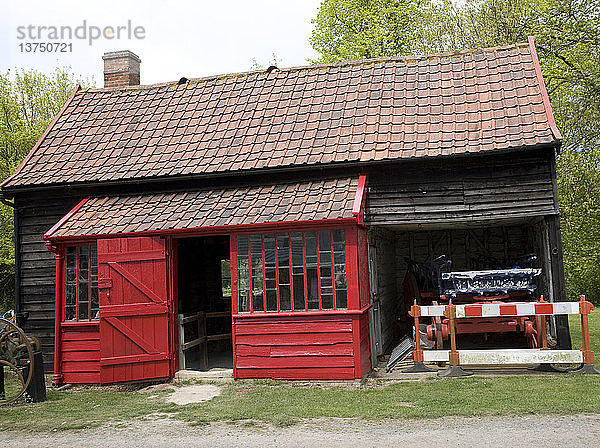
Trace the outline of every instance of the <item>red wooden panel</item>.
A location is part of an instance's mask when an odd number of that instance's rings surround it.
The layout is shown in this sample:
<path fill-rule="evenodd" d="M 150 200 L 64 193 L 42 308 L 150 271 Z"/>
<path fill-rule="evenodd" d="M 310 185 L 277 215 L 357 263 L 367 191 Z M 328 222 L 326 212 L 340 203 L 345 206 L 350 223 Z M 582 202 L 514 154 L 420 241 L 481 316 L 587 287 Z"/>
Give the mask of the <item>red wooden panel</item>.
<path fill-rule="evenodd" d="M 360 308 L 363 308 L 368 305 L 370 301 L 369 292 L 369 283 L 368 260 L 368 254 L 367 233 L 365 228 L 358 228 L 358 255 L 360 291 Z"/>
<path fill-rule="evenodd" d="M 63 360 L 62 365 L 62 369 L 63 373 L 93 372 L 97 373 L 99 369 L 98 368 L 98 361 L 87 361 L 68 362 Z"/>
<path fill-rule="evenodd" d="M 345 246 L 347 284 L 348 306 L 348 310 L 356 310 L 360 309 L 359 267 L 358 246 L 358 232 L 357 227 L 353 226 L 345 229 L 346 248 Z"/>
<path fill-rule="evenodd" d="M 61 338 L 64 341 L 99 341 L 99 330 L 97 330 L 93 332 L 86 332 L 80 331 L 74 332 L 68 331 L 70 332 L 63 332 Z"/>
<path fill-rule="evenodd" d="M 243 356 L 237 355 L 236 360 L 238 369 L 245 368 L 322 368 L 353 367 L 353 358 L 350 356 L 301 356 L 275 357 Z"/>
<path fill-rule="evenodd" d="M 238 344 L 236 352 L 238 356 L 255 356 L 278 357 L 313 356 L 352 356 L 353 352 L 353 348 L 351 344 L 342 344 L 311 346 L 278 346 L 270 347 L 266 346 L 260 347 Z"/>
<path fill-rule="evenodd" d="M 327 333 L 352 332 L 352 326 L 350 322 L 343 321 L 341 322 L 307 322 L 290 320 L 286 322 L 278 320 L 272 323 L 253 324 L 240 322 L 236 320 L 235 325 L 235 331 L 236 335 L 254 334 L 283 334 L 306 333 Z"/>
<path fill-rule="evenodd" d="M 306 345 L 317 346 L 352 342 L 352 334 L 349 332 L 341 333 L 303 333 L 281 334 L 236 334 L 237 345 L 262 346 L 273 346 Z"/>
<path fill-rule="evenodd" d="M 171 372 L 169 361 L 169 323 L 166 252 L 164 239 L 156 237 L 133 237 L 98 241 L 99 274 L 101 279 L 110 279 L 109 287 L 100 291 L 100 378 L 102 383 L 106 383 L 170 377 Z"/>
<path fill-rule="evenodd" d="M 360 358 L 361 368 L 361 377 L 367 374 L 371 367 L 372 358 L 371 357 L 370 334 L 369 317 L 369 313 L 365 313 L 360 317 L 361 326 Z"/>
<path fill-rule="evenodd" d="M 281 369 L 267 368 L 263 369 L 257 368 L 240 368 L 237 372 L 237 378 L 262 378 L 285 379 L 354 379 L 354 368 L 341 368 L 316 368 L 312 369 L 302 368 L 285 368 Z"/>
<path fill-rule="evenodd" d="M 63 341 L 62 346 L 62 352 L 81 351 L 87 351 L 100 350 L 100 341 L 98 340 L 93 341 L 85 340 L 74 340 L 72 341 Z"/>
<path fill-rule="evenodd" d="M 95 384 L 100 383 L 100 372 L 78 372 L 72 373 L 68 372 L 64 374 L 64 383 L 81 384 Z"/>
<path fill-rule="evenodd" d="M 99 363 L 100 357 L 99 350 L 95 351 L 86 351 L 64 352 L 62 354 L 62 361 L 68 362 L 89 361 L 97 361 L 96 369 L 99 373 Z"/>

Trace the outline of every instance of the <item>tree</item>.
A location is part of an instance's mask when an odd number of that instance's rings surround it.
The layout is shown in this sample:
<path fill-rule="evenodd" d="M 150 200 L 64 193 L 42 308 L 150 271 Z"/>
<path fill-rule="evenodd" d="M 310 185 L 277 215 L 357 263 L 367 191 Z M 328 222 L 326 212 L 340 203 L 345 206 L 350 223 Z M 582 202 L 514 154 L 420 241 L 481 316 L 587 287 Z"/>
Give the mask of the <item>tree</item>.
<path fill-rule="evenodd" d="M 600 204 L 600 190 L 591 186 L 600 183 L 600 44 L 600 3 L 596 0 L 489 0 L 439 1 L 379 0 L 325 0 L 313 22 L 315 26 L 311 39 L 312 47 L 322 55 L 315 62 L 330 62 L 351 59 L 491 47 L 527 41 L 528 36 L 534 36 L 539 59 L 557 123 L 564 137 L 562 151 L 558 162 L 559 196 L 568 293 L 571 299 L 585 290 L 591 293 L 596 301 L 600 301 L 600 277 L 598 270 L 600 223 L 598 212 L 591 204 Z"/>
<path fill-rule="evenodd" d="M 313 62 L 325 63 L 349 60 L 390 56 L 428 51 L 436 46 L 432 39 L 424 38 L 429 32 L 430 17 L 435 14 L 436 8 L 430 0 L 324 0 L 313 22 L 315 26 L 310 41 L 313 47 L 321 56 Z"/>
<path fill-rule="evenodd" d="M 45 74 L 34 71 L 19 71 L 0 73 L 0 180 L 4 180 L 12 174 L 40 137 L 69 96 L 77 81 L 73 74 L 67 69 L 56 69 L 52 74 Z M 13 305 L 14 283 L 13 210 L 8 206 L 0 203 L 0 311 L 5 310 Z M 84 80 L 81 84 L 90 84 L 90 80 Z"/>
<path fill-rule="evenodd" d="M 600 298 L 600 240 L 600 151 L 595 150 L 590 152 L 571 151 L 563 153 L 559 159 L 558 182 L 560 206 L 563 218 L 562 229 L 566 279 L 568 297 L 575 298 L 584 293 L 597 304 Z"/>

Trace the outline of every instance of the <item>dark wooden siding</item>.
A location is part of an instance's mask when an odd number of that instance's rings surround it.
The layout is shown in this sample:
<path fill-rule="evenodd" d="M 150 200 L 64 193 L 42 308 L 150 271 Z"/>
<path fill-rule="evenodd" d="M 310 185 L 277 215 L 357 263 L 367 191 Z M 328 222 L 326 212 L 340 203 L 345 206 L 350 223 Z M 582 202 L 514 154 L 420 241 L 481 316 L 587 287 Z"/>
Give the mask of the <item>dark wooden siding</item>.
<path fill-rule="evenodd" d="M 380 304 L 380 318 L 382 342 L 382 349 L 384 353 L 389 351 L 390 346 L 396 343 L 399 335 L 396 330 L 398 326 L 398 318 L 403 316 L 402 302 L 398 298 L 398 293 L 396 277 L 396 236 L 394 232 L 380 227 L 372 227 L 369 233 L 369 238 L 374 256 L 372 261 L 374 272 L 376 276 L 376 299 Z"/>
<path fill-rule="evenodd" d="M 46 371 L 50 373 L 53 369 L 55 292 L 55 255 L 46 248 L 43 241 L 43 235 L 61 218 L 76 205 L 79 199 L 70 197 L 20 196 L 15 199 L 18 216 L 18 232 L 19 242 L 18 247 L 20 258 L 19 289 L 19 311 L 28 313 L 28 318 L 24 326 L 26 332 L 39 338 L 42 343 Z"/>
<path fill-rule="evenodd" d="M 494 155 L 432 160 L 383 168 L 369 173 L 369 184 L 366 206 L 366 223 L 371 224 L 427 224 L 507 219 L 549 215 L 558 213 L 554 196 L 552 163 L 554 154 L 546 151 L 537 153 L 514 153 L 510 155 Z"/>

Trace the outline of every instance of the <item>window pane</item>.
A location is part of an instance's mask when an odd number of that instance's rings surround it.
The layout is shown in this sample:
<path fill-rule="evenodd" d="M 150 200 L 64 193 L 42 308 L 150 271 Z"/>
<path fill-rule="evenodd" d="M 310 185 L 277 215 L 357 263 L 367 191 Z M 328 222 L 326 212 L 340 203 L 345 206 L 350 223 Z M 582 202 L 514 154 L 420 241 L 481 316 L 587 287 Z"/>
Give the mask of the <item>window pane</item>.
<path fill-rule="evenodd" d="M 91 316 L 89 317 L 93 320 L 97 320 L 99 317 L 99 309 L 98 286 L 98 269 L 97 252 L 97 248 L 95 244 L 90 247 L 90 266 L 91 274 L 90 272 L 91 286 L 90 291 L 91 295 L 90 300 Z"/>
<path fill-rule="evenodd" d="M 333 241 L 334 259 L 335 294 L 336 308 L 339 309 L 347 308 L 347 286 L 346 277 L 345 254 L 345 247 L 344 230 L 336 230 L 332 232 Z"/>
<path fill-rule="evenodd" d="M 285 233 L 283 234 L 277 234 L 277 250 L 279 285 L 280 309 L 282 311 L 287 311 L 291 310 L 290 272 L 289 260 L 289 234 Z"/>
<path fill-rule="evenodd" d="M 265 286 L 267 311 L 277 311 L 277 292 L 276 275 L 275 252 L 275 234 L 265 234 L 264 237 L 265 267 Z"/>
<path fill-rule="evenodd" d="M 319 309 L 319 290 L 317 266 L 317 236 L 316 232 L 305 232 L 306 271 L 307 292 L 308 300 L 308 309 Z"/>
<path fill-rule="evenodd" d="M 248 238 L 246 235 L 241 235 L 237 237 L 238 276 L 238 312 L 250 312 L 250 299 L 251 295 L 250 290 L 249 264 L 248 253 L 249 245 Z"/>
<path fill-rule="evenodd" d="M 331 267 L 332 263 L 331 242 L 331 231 L 319 231 L 319 253 L 320 273 L 321 295 L 322 309 L 333 309 L 333 299 L 332 274 Z"/>
<path fill-rule="evenodd" d="M 78 320 L 88 320 L 89 314 L 89 293 L 88 295 L 89 287 L 89 246 L 79 246 L 78 267 Z"/>
<path fill-rule="evenodd" d="M 66 280 L 65 303 L 65 320 L 76 320 L 76 290 L 77 286 L 76 267 L 76 247 L 68 247 L 66 255 Z"/>
<path fill-rule="evenodd" d="M 293 285 L 293 290 L 294 310 L 305 310 L 304 283 L 304 263 L 303 244 L 302 233 L 298 232 L 291 233 L 292 251 L 292 263 Z"/>
<path fill-rule="evenodd" d="M 263 292 L 263 268 L 262 245 L 262 235 L 251 235 L 250 238 L 251 262 L 253 298 L 253 311 L 264 311 Z"/>

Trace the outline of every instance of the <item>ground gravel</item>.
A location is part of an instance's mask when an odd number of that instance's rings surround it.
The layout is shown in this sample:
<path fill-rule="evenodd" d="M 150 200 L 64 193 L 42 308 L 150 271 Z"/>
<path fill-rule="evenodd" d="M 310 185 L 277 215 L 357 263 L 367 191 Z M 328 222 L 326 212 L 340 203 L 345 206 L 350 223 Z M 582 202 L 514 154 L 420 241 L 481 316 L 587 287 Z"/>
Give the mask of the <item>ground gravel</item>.
<path fill-rule="evenodd" d="M 368 422 L 352 419 L 329 419 L 307 420 L 289 427 L 280 428 L 247 422 L 233 424 L 215 423 L 204 426 L 190 426 L 179 421 L 160 419 L 131 422 L 78 431 L 41 433 L 7 432 L 0 433 L 0 442 L 12 448 L 27 447 L 100 447 L 104 448 L 119 447 L 135 448 L 140 447 L 278 447 L 376 447 L 403 444 L 407 446 L 464 447 L 566 447 L 595 447 L 600 439 L 600 414 L 590 415 L 465 418 L 451 417 L 429 420 L 388 420 L 380 422 Z"/>

